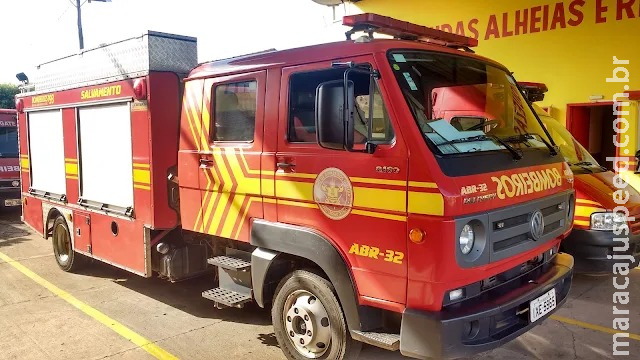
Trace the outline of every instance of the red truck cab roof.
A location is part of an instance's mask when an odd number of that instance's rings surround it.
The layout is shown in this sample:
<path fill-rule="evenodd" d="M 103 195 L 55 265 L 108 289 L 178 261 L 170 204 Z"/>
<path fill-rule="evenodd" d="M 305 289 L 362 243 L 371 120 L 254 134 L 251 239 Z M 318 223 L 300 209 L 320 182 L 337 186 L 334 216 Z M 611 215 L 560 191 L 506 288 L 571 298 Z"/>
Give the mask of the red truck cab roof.
<path fill-rule="evenodd" d="M 485 62 L 500 68 L 505 68 L 502 64 L 487 58 L 469 52 L 465 52 L 437 44 L 395 39 L 374 39 L 366 42 L 362 42 L 346 40 L 277 51 L 271 51 L 218 60 L 202 63 L 192 70 L 186 80 L 257 70 L 261 70 L 276 67 L 302 65 L 309 62 L 330 61 L 341 58 L 376 53 L 383 53 L 391 49 L 406 49 L 430 51 L 468 57 Z M 311 53 L 316 54 L 313 58 Z"/>

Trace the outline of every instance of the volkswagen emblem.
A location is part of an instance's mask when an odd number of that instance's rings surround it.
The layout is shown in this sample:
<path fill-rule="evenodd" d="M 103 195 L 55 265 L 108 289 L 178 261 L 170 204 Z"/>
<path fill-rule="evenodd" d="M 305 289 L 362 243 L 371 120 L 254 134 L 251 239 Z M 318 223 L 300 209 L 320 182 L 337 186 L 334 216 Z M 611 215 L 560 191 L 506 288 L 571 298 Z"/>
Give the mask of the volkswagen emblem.
<path fill-rule="evenodd" d="M 543 214 L 537 209 L 532 215 L 530 223 L 530 231 L 532 238 L 536 241 L 540 239 L 543 235 L 545 226 L 544 221 Z"/>

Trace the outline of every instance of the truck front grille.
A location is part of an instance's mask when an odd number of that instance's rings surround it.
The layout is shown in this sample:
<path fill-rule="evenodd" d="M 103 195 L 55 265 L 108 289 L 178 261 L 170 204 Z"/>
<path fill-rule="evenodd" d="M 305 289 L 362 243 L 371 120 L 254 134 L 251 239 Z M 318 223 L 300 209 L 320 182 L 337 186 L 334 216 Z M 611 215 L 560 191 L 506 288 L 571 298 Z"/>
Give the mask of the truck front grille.
<path fill-rule="evenodd" d="M 475 246 L 482 247 L 470 256 L 457 252 L 458 264 L 464 268 L 476 267 L 499 261 L 531 250 L 553 240 L 566 231 L 570 227 L 569 209 L 573 200 L 572 191 L 568 191 L 556 195 L 532 201 L 519 205 L 501 209 L 486 214 L 462 218 L 456 220 L 457 233 L 459 233 L 464 225 L 471 223 L 480 224 L 487 231 L 483 231 L 483 239 Z M 532 234 L 532 217 L 539 211 L 542 215 L 544 226 L 541 236 L 535 238 Z"/>

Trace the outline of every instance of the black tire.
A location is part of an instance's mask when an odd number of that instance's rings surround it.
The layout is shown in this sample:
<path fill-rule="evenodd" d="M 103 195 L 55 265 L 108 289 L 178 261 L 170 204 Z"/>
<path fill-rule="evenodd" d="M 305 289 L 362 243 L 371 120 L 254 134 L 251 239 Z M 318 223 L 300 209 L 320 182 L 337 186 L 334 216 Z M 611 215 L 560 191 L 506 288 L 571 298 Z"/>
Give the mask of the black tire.
<path fill-rule="evenodd" d="M 287 358 L 291 360 L 323 359 L 334 360 L 350 360 L 357 359 L 363 344 L 352 339 L 348 330 L 344 314 L 331 283 L 322 277 L 309 271 L 297 270 L 285 277 L 277 287 L 272 307 L 272 320 L 276 337 L 281 349 Z M 299 341 L 307 339 L 312 335 L 311 339 L 307 345 L 293 345 Z M 306 321 L 303 314 L 309 314 L 310 321 Z M 323 339 L 329 339 L 328 344 L 323 343 Z M 305 334 L 308 329 L 314 330 Z M 315 303 L 319 300 L 319 306 Z"/>
<path fill-rule="evenodd" d="M 62 216 L 58 216 L 54 222 L 52 230 L 52 243 L 56 262 L 61 269 L 66 272 L 74 272 L 80 269 L 85 263 L 86 257 L 76 253 L 73 248 L 69 230 L 66 221 Z"/>

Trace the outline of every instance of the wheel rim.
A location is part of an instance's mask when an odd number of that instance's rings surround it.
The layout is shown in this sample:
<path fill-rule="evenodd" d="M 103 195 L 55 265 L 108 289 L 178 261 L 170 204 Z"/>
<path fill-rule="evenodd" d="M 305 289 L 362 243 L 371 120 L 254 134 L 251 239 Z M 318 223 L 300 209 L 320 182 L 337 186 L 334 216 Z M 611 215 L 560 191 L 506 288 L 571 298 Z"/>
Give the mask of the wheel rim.
<path fill-rule="evenodd" d="M 331 326 L 327 311 L 319 299 L 310 292 L 302 290 L 298 290 L 288 296 L 284 308 L 285 312 L 283 318 L 289 341 L 293 344 L 295 349 L 303 356 L 310 359 L 318 358 L 325 354 L 329 348 L 331 340 Z"/>
<path fill-rule="evenodd" d="M 56 248 L 57 256 L 58 260 L 60 264 L 66 264 L 69 259 L 71 251 L 71 242 L 67 233 L 66 229 L 62 226 L 57 226 L 54 232 L 54 236 L 53 240 Z"/>

